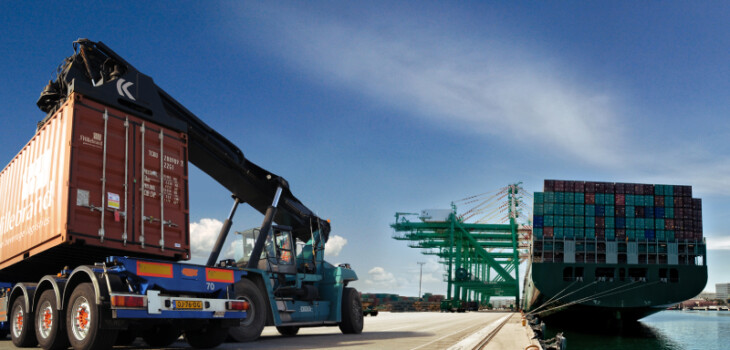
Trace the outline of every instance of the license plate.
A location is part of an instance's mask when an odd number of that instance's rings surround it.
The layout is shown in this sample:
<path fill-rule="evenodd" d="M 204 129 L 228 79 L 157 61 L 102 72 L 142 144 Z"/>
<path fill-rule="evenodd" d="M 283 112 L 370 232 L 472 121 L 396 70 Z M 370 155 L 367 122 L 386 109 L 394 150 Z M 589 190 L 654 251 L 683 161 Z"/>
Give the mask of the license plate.
<path fill-rule="evenodd" d="M 178 300 L 174 300 L 174 308 L 177 309 L 202 309 L 203 307 L 202 301 L 179 300 Z"/>

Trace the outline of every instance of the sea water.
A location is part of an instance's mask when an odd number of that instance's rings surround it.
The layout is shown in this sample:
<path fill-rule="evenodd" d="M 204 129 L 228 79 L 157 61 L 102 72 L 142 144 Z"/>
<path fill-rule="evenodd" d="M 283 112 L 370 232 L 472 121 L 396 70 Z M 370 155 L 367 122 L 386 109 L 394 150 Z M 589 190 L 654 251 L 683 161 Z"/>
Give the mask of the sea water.
<path fill-rule="evenodd" d="M 666 310 L 642 319 L 638 323 L 619 330 L 603 331 L 599 329 L 586 330 L 582 329 L 580 331 L 568 329 L 553 328 L 548 325 L 547 336 L 554 336 L 556 332 L 563 332 L 567 340 L 567 350 L 596 349 L 614 350 L 619 349 L 633 350 L 644 349 L 671 350 L 719 350 L 730 349 L 730 311 L 688 311 Z M 591 320 L 582 320 L 583 323 Z"/>

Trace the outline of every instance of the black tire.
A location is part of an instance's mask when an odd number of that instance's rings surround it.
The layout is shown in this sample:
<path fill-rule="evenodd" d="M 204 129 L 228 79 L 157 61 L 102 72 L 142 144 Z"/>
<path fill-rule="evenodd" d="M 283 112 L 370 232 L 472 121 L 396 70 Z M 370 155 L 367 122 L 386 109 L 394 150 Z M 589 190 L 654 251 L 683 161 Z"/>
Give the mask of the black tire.
<path fill-rule="evenodd" d="M 115 342 L 115 346 L 128 346 L 130 345 L 136 340 L 137 336 L 137 332 L 138 331 L 126 329 L 128 330 L 122 330 L 118 331 L 118 334 Z"/>
<path fill-rule="evenodd" d="M 57 309 L 56 295 L 53 290 L 49 289 L 42 293 L 38 301 L 35 312 L 35 336 L 41 348 L 48 350 L 66 349 L 69 345 L 68 337 L 66 333 L 65 316 L 62 310 Z"/>
<path fill-rule="evenodd" d="M 374 317 L 378 315 L 379 311 L 371 311 L 371 316 Z"/>
<path fill-rule="evenodd" d="M 21 296 L 16 298 L 11 308 L 10 331 L 13 344 L 17 347 L 34 347 L 38 344 L 35 335 L 33 328 L 33 315 L 29 313 L 25 305 L 25 296 Z"/>
<path fill-rule="evenodd" d="M 242 321 L 240 325 L 229 329 L 229 335 L 237 342 L 249 342 L 258 339 L 265 325 L 268 312 L 267 308 L 267 304 L 260 290 L 252 280 L 244 279 L 236 283 L 235 289 L 237 299 L 248 301 L 249 305 L 247 312 L 247 318 Z"/>
<path fill-rule="evenodd" d="M 229 328 L 225 327 L 219 322 L 212 321 L 203 328 L 197 330 L 185 332 L 185 337 L 189 345 L 195 348 L 200 348 L 204 349 L 217 347 L 225 341 L 228 336 Z"/>
<path fill-rule="evenodd" d="M 341 312 L 341 321 L 339 325 L 340 330 L 345 334 L 359 334 L 362 332 L 364 321 L 360 295 L 354 288 L 346 288 L 343 289 Z"/>
<path fill-rule="evenodd" d="M 175 342 L 179 338 L 181 334 L 181 330 L 171 324 L 159 324 L 151 328 L 142 332 L 142 337 L 145 342 L 151 347 L 165 347 Z"/>
<path fill-rule="evenodd" d="M 277 326 L 276 328 L 277 330 L 281 335 L 289 337 L 294 336 L 299 332 L 300 327 L 294 326 Z"/>
<path fill-rule="evenodd" d="M 66 310 L 66 325 L 68 337 L 71 345 L 75 350 L 109 349 L 114 345 L 117 334 L 117 330 L 103 329 L 100 327 L 102 323 L 101 317 L 102 317 L 100 306 L 95 304 L 95 294 L 94 289 L 91 283 L 87 282 L 77 285 L 72 293 L 68 303 L 69 307 Z"/>

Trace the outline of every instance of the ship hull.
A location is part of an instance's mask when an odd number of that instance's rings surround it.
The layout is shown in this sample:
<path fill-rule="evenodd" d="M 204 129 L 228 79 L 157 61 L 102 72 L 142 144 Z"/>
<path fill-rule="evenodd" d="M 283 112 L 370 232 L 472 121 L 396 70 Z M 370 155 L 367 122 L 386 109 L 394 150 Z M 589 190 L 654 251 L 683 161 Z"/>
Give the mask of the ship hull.
<path fill-rule="evenodd" d="M 552 324 L 558 323 L 576 325 L 586 324 L 585 320 L 591 320 L 590 325 L 615 326 L 635 322 L 642 318 L 665 309 L 670 306 L 698 295 L 706 285 L 707 277 L 707 267 L 700 265 L 611 264 L 549 263 L 532 263 L 530 271 L 531 275 L 530 283 L 527 287 L 526 311 L 534 314 Z"/>

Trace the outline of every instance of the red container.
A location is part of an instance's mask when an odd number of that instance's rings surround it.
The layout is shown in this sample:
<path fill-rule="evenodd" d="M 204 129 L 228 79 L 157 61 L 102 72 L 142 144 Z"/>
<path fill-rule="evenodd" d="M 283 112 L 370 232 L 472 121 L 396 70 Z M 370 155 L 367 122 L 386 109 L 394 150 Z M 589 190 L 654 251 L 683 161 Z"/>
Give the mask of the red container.
<path fill-rule="evenodd" d="M 615 193 L 618 194 L 625 194 L 626 192 L 626 185 L 628 184 L 622 183 L 616 183 L 615 186 Z"/>
<path fill-rule="evenodd" d="M 626 215 L 625 206 L 621 205 L 622 206 L 617 205 L 616 207 L 615 205 L 615 211 L 614 215 L 617 217 L 625 217 Z"/>
<path fill-rule="evenodd" d="M 544 227 L 543 229 L 543 233 L 544 237 L 553 237 L 553 227 Z"/>
<path fill-rule="evenodd" d="M 574 183 L 574 192 L 581 193 L 585 192 L 585 182 L 583 181 L 577 181 L 575 182 Z"/>
<path fill-rule="evenodd" d="M 594 182 L 585 182 L 584 189 L 586 193 L 595 193 L 596 191 L 597 184 Z"/>
<path fill-rule="evenodd" d="M 665 229 L 668 230 L 674 230 L 675 228 L 674 223 L 674 219 L 665 219 Z"/>
<path fill-rule="evenodd" d="M 555 180 L 544 180 L 544 192 L 554 192 L 555 190 Z"/>
<path fill-rule="evenodd" d="M 585 203 L 588 204 L 595 204 L 595 193 L 585 193 Z"/>
<path fill-rule="evenodd" d="M 664 207 L 665 200 L 664 198 L 666 197 L 662 196 L 655 196 L 654 199 L 654 206 L 657 207 Z"/>
<path fill-rule="evenodd" d="M 175 260 L 189 259 L 187 160 L 187 135 L 163 128 L 74 94 L 36 133 L 32 139 L 0 173 L 0 252 L 0 276 L 10 279 L 31 278 L 35 274 L 47 274 L 66 265 L 90 264 L 109 255 L 123 255 Z"/>
<path fill-rule="evenodd" d="M 555 191 L 558 192 L 565 192 L 565 182 L 567 181 L 560 180 L 556 180 L 555 183 Z"/>
<path fill-rule="evenodd" d="M 615 197 L 615 204 L 618 205 L 625 205 L 625 195 L 623 194 L 616 194 Z"/>
<path fill-rule="evenodd" d="M 601 229 L 605 227 L 605 217 L 595 217 L 595 227 L 597 228 L 596 232 L 598 233 L 598 228 L 602 228 Z M 603 231 L 602 229 L 601 231 Z"/>

